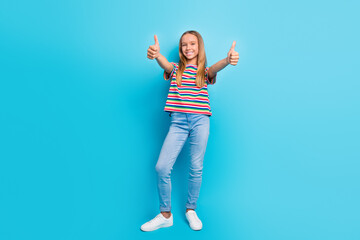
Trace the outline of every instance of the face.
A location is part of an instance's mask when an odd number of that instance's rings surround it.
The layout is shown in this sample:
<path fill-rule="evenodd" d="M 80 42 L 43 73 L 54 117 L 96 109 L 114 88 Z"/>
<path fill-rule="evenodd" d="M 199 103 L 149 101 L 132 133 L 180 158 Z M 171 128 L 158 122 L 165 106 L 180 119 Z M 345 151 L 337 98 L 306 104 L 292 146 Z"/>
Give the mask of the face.
<path fill-rule="evenodd" d="M 182 52 L 188 61 L 189 64 L 197 64 L 198 48 L 198 40 L 196 36 L 192 34 L 186 34 L 182 37 L 181 46 Z"/>

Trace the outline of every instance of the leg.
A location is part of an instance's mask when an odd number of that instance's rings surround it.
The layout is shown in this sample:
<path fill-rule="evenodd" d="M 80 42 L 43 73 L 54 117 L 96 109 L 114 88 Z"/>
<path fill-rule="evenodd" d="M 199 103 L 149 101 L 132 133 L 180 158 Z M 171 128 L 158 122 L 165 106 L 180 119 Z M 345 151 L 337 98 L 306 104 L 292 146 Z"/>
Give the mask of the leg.
<path fill-rule="evenodd" d="M 160 202 L 160 212 L 171 212 L 171 182 L 170 175 L 174 164 L 188 136 L 188 124 L 182 120 L 187 118 L 182 118 L 181 114 L 177 114 L 172 117 L 172 122 L 170 128 L 163 145 L 160 154 L 158 161 L 155 168 L 158 175 L 158 190 Z"/>
<path fill-rule="evenodd" d="M 191 159 L 190 162 L 189 180 L 188 185 L 188 197 L 186 205 L 186 209 L 196 209 L 196 203 L 198 199 L 202 180 L 203 161 L 206 149 L 209 133 L 210 122 L 209 121 L 209 117 L 205 115 L 201 115 L 195 119 L 191 129 L 189 138 Z"/>

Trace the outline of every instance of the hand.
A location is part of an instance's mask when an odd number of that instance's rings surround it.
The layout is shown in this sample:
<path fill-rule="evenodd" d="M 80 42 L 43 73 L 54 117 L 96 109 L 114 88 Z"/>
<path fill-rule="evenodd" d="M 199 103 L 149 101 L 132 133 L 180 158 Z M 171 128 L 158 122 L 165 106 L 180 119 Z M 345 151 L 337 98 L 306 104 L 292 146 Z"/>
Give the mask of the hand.
<path fill-rule="evenodd" d="M 236 41 L 233 41 L 232 46 L 229 51 L 227 55 L 227 62 L 232 65 L 236 65 L 238 62 L 239 57 L 239 53 L 234 50 L 235 49 Z"/>
<path fill-rule="evenodd" d="M 150 59 L 157 59 L 155 58 L 159 57 L 160 52 L 160 48 L 158 40 L 157 35 L 154 35 L 155 44 L 150 46 L 149 47 L 147 53 L 147 57 Z"/>

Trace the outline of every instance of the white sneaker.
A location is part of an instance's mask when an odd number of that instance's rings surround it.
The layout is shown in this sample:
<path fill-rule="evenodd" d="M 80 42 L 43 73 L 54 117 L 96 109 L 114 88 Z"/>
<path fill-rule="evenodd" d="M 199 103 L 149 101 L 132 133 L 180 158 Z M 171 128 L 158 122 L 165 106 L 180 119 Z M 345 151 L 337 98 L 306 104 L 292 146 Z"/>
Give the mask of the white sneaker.
<path fill-rule="evenodd" d="M 188 221 L 191 228 L 191 229 L 196 230 L 201 230 L 202 228 L 202 223 L 200 219 L 198 217 L 195 211 L 193 210 L 188 210 L 190 211 L 186 212 L 186 217 Z"/>
<path fill-rule="evenodd" d="M 152 231 L 156 230 L 160 228 L 169 227 L 173 225 L 173 215 L 171 214 L 170 218 L 165 218 L 161 213 L 156 216 L 156 217 L 142 225 L 141 228 L 142 231 Z"/>

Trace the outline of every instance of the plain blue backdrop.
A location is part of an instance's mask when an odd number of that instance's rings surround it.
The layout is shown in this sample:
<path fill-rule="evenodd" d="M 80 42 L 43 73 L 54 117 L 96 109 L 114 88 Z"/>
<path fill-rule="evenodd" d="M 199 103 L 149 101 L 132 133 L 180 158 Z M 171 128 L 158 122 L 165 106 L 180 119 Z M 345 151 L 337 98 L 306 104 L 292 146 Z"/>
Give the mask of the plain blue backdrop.
<path fill-rule="evenodd" d="M 360 174 L 360 119 L 359 2 L 354 0 L 287 1 L 283 0 L 199 1 L 86 1 L 82 0 L 50 1 L 2 0 L 0 4 L 0 240 L 42 239 L 201 239 L 302 240 L 306 239 L 351 240 L 360 239 Z M 209 88 L 212 111 L 210 136 L 204 163 L 203 181 L 197 211 L 204 224 L 203 231 L 195 232 L 190 229 L 184 215 L 187 189 L 188 157 L 187 145 L 176 162 L 172 176 L 174 227 L 147 233 L 141 232 L 139 227 L 159 213 L 155 165 L 169 126 L 169 115 L 163 111 L 169 85 L 162 77 L 163 72 L 156 62 L 146 58 L 147 48 L 154 43 L 154 34 L 158 35 L 161 52 L 170 61 L 178 61 L 178 42 L 182 32 L 193 29 L 202 33 L 209 66 L 224 58 L 235 39 L 240 57 L 238 66 L 228 66 L 218 74 L 217 83 Z"/>

